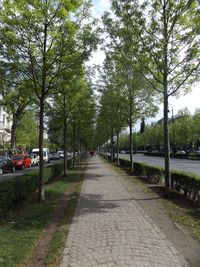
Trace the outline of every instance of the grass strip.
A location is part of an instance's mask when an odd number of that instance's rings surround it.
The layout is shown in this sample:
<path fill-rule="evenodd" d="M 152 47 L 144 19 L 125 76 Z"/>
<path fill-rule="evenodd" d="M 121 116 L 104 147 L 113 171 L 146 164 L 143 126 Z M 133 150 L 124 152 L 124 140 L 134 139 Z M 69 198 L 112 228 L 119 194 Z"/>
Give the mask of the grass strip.
<path fill-rule="evenodd" d="M 67 234 L 68 234 L 72 220 L 75 210 L 78 199 L 81 189 L 81 187 L 84 175 L 85 166 L 83 164 L 82 166 L 79 170 L 79 174 L 72 173 L 70 178 L 69 180 L 71 191 L 70 196 L 68 200 L 68 204 L 66 209 L 65 210 L 65 214 L 62 220 L 58 226 L 53 239 L 50 246 L 45 266 L 51 267 L 60 266 L 63 256 L 63 251 L 65 246 Z"/>
<path fill-rule="evenodd" d="M 27 200 L 17 204 L 15 209 L 11 210 L 5 214 L 0 219 L 0 267 L 9 267 L 24 266 L 30 257 L 40 235 L 45 228 L 50 218 L 55 211 L 59 200 L 66 196 L 67 192 L 73 193 L 72 192 L 73 183 L 75 185 L 79 184 L 79 187 L 81 187 L 81 182 L 82 176 L 80 180 L 80 173 L 82 174 L 83 170 L 82 165 L 81 168 L 73 170 L 69 170 L 69 174 L 68 177 L 63 177 L 61 176 L 54 179 L 48 184 L 47 184 L 45 189 L 46 195 L 46 201 L 42 203 L 37 202 L 38 197 L 36 193 L 30 196 Z M 72 195 L 72 200 L 74 197 Z"/>

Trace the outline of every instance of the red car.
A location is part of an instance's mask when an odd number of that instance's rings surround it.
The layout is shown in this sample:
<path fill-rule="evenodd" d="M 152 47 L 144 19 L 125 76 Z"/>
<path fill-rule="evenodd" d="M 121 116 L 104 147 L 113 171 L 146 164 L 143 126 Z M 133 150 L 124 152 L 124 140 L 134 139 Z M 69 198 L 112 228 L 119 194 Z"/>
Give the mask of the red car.
<path fill-rule="evenodd" d="M 16 169 L 22 169 L 22 170 L 26 168 L 30 168 L 31 166 L 31 159 L 28 154 L 17 154 L 12 157 L 12 161 Z"/>

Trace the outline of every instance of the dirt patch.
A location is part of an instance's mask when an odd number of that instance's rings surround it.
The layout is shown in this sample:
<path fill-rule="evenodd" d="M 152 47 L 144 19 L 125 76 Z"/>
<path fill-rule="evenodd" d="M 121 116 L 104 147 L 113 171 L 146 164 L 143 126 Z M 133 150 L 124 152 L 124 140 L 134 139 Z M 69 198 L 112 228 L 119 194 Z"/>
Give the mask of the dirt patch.
<path fill-rule="evenodd" d="M 67 222 L 70 223 L 72 219 L 75 208 L 71 211 L 71 202 L 74 201 L 76 202 L 79 196 L 80 187 L 82 183 L 83 179 L 83 174 L 78 172 L 78 170 L 75 172 L 77 173 L 76 177 L 69 178 L 74 181 L 69 185 L 65 195 L 56 200 L 50 200 L 52 206 L 52 203 L 56 207 L 55 211 L 50 218 L 48 223 L 36 243 L 33 250 L 32 254 L 27 261 L 22 265 L 25 267 L 41 267 L 46 266 L 46 262 L 48 257 L 49 249 L 52 242 L 57 229 L 65 216 L 67 212 L 68 214 Z M 52 180 L 55 181 L 61 178 L 57 177 Z M 83 168 L 84 170 L 85 166 L 84 164 Z"/>
<path fill-rule="evenodd" d="M 192 237 L 191 233 L 188 229 L 174 221 L 172 219 L 170 215 L 170 208 L 168 204 L 169 200 L 164 199 L 163 187 L 151 183 L 145 179 L 127 175 L 127 173 L 123 170 L 110 164 L 111 168 L 117 169 L 119 174 L 116 178 L 127 191 L 130 195 L 143 209 L 155 223 L 162 231 L 165 235 L 174 245 L 179 252 L 183 255 L 190 265 L 192 267 L 200 267 L 200 242 Z"/>
<path fill-rule="evenodd" d="M 33 252 L 28 264 L 25 266 L 30 267 L 36 267 L 34 266 L 40 267 L 44 266 L 48 253 L 49 246 L 53 238 L 53 237 L 58 225 L 64 216 L 64 212 L 67 207 L 68 203 L 67 196 L 59 201 L 59 203 L 55 203 L 57 207 L 55 212 L 51 217 L 49 222 L 47 226 L 43 231 L 39 239 L 36 244 Z"/>

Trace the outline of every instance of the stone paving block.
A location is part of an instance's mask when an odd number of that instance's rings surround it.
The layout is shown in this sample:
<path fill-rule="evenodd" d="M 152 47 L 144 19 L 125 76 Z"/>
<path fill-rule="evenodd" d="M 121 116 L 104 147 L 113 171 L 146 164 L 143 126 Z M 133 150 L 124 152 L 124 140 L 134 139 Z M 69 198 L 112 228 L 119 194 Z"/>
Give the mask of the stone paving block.
<path fill-rule="evenodd" d="M 98 266 L 111 267 L 124 267 L 128 266 L 137 267 L 187 267 L 189 266 L 182 255 L 179 254 L 170 241 L 168 241 L 162 232 L 142 209 L 137 202 L 133 200 L 124 188 L 119 184 L 115 178 L 118 174 L 98 157 L 95 159 L 91 159 L 88 165 L 80 196 L 67 240 L 65 249 L 63 253 L 63 259 L 60 267 L 80 267 L 89 266 L 94 267 Z"/>

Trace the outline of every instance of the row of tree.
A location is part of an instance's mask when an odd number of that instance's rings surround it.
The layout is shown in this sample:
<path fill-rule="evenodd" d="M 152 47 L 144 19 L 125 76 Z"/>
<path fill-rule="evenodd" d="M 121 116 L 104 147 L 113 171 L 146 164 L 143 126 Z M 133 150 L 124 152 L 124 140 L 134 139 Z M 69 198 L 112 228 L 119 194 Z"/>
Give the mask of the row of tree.
<path fill-rule="evenodd" d="M 51 123 L 54 119 L 54 125 L 62 125 L 64 139 L 63 146 L 66 153 L 67 135 L 67 127 L 69 123 L 73 124 L 73 132 L 78 131 L 80 141 L 84 135 L 89 139 L 90 132 L 83 131 L 85 124 L 91 125 L 93 120 L 91 114 L 94 108 L 94 101 L 92 96 L 90 83 L 87 78 L 87 74 L 84 66 L 91 53 L 96 47 L 98 39 L 95 31 L 95 24 L 93 20 L 88 20 L 89 14 L 89 5 L 87 1 L 73 0 L 64 0 L 60 1 L 50 0 L 22 0 L 18 1 L 10 0 L 1 1 L 0 14 L 0 72 L 1 92 L 3 96 L 2 105 L 6 106 L 7 111 L 12 115 L 13 122 L 12 127 L 11 147 L 15 149 L 16 143 L 16 130 L 26 111 L 32 109 L 37 116 L 39 129 L 39 138 L 38 142 L 40 150 L 39 189 L 39 201 L 45 199 L 43 179 L 43 172 L 44 168 L 43 157 L 43 148 L 44 142 L 43 137 L 46 114 L 52 114 Z M 67 160 L 65 155 L 65 173 L 67 169 Z"/>
<path fill-rule="evenodd" d="M 130 152 L 133 150 L 132 129 L 135 123 L 143 117 L 150 117 L 156 112 L 158 103 L 163 103 L 163 111 L 164 122 L 163 127 L 165 155 L 165 195 L 169 198 L 171 188 L 170 165 L 170 148 L 168 114 L 168 99 L 183 90 L 187 92 L 193 82 L 198 80 L 199 75 L 199 31 L 200 27 L 198 1 L 193 0 L 191 1 L 181 0 L 177 1 L 161 0 L 142 1 L 134 0 L 111 0 L 111 6 L 112 12 L 106 13 L 103 17 L 103 26 L 102 30 L 105 36 L 104 40 L 106 57 L 103 68 L 100 72 L 99 85 L 99 90 L 101 94 L 99 113 L 97 120 L 97 129 L 96 133 L 100 144 L 104 144 L 110 140 L 113 145 L 113 136 L 117 135 L 117 149 L 119 143 L 118 139 L 119 133 L 125 127 L 129 126 L 129 136 Z M 131 152 L 130 155 L 130 168 L 133 172 L 133 157 Z"/>
<path fill-rule="evenodd" d="M 200 110 L 196 108 L 194 115 L 191 115 L 188 109 L 186 108 L 179 111 L 177 115 L 169 120 L 170 143 L 171 151 L 183 150 L 187 150 L 191 151 L 197 150 L 200 146 Z M 133 134 L 133 142 L 134 150 L 163 150 L 164 144 L 164 140 L 163 125 L 162 120 L 158 122 L 151 125 L 147 125 L 143 128 L 141 128 L 139 132 Z M 121 150 L 129 150 L 129 140 L 127 134 L 122 134 L 120 137 L 120 141 L 119 145 Z"/>

